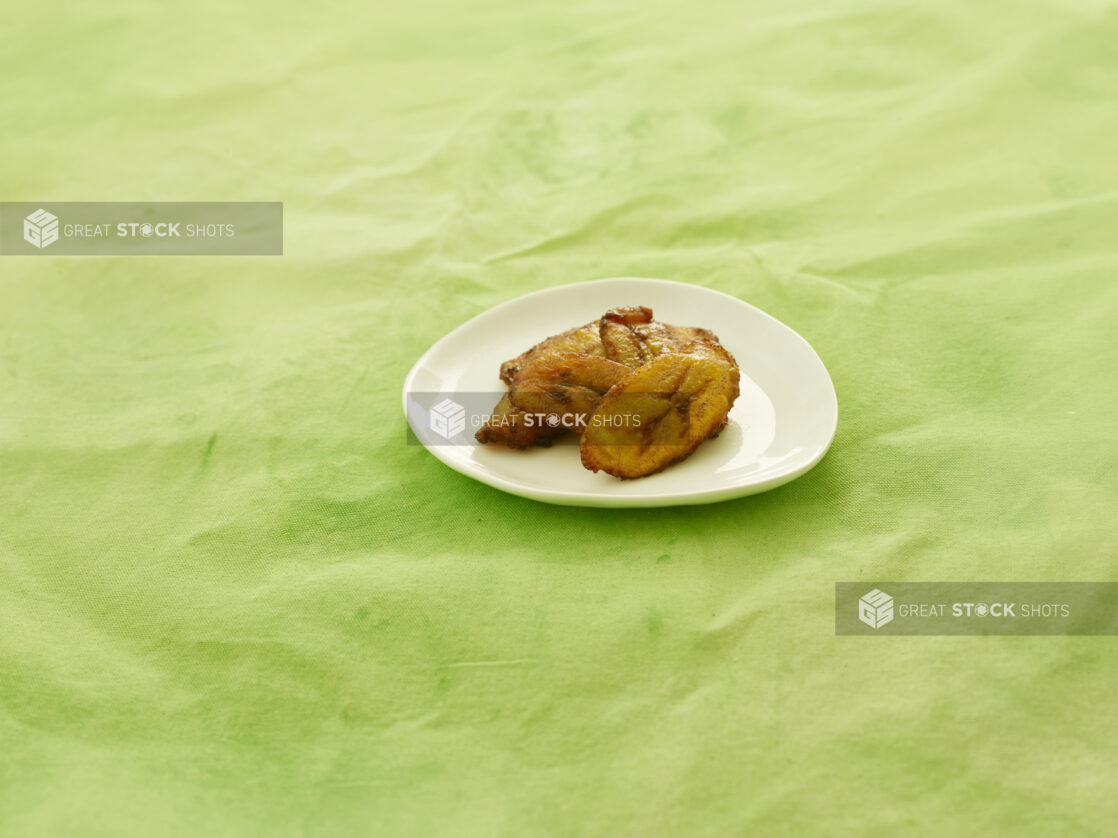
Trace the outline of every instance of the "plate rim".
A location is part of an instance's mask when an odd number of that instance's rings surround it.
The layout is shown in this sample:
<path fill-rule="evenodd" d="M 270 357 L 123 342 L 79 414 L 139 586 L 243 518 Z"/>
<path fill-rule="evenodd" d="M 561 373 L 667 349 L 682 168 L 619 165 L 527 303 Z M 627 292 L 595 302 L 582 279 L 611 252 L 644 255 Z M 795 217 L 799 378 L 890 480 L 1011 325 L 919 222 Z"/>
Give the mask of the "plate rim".
<path fill-rule="evenodd" d="M 838 401 L 833 381 L 825 363 L 809 342 L 792 327 L 749 302 L 725 292 L 697 284 L 652 277 L 618 276 L 568 283 L 535 290 L 509 299 L 476 314 L 439 338 L 416 360 L 405 377 L 402 395 L 402 404 L 406 423 L 411 432 L 415 433 L 408 411 L 408 396 L 413 382 L 427 359 L 477 320 L 533 298 L 569 289 L 627 281 L 635 281 L 677 286 L 689 291 L 700 290 L 745 306 L 788 332 L 806 348 L 820 365 L 828 384 L 833 416 L 826 442 L 807 462 L 789 471 L 755 483 L 684 492 L 638 495 L 589 495 L 579 492 L 527 486 L 483 472 L 463 470 L 458 461 L 445 456 L 440 446 L 421 446 L 446 466 L 464 476 L 504 492 L 537 501 L 557 505 L 596 508 L 621 508 L 662 507 L 709 504 L 760 493 L 792 481 L 814 468 L 830 450 L 837 432 L 838 418 Z"/>

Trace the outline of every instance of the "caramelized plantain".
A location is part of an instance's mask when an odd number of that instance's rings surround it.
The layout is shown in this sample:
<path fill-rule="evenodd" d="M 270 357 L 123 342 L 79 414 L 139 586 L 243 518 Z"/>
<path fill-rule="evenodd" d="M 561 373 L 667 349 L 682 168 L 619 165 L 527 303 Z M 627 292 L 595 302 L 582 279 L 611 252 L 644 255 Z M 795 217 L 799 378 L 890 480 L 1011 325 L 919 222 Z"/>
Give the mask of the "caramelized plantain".
<path fill-rule="evenodd" d="M 624 325 L 630 327 L 651 322 L 653 318 L 653 310 L 644 306 L 629 306 L 610 309 L 600 320 Z"/>
<path fill-rule="evenodd" d="M 714 346 L 719 345 L 718 339 L 712 332 L 701 328 L 676 326 L 652 320 L 652 310 L 646 307 L 634 306 L 609 310 L 599 321 L 599 333 L 606 358 L 616 361 L 634 369 L 666 351 L 679 351 L 684 347 L 696 342 Z"/>
<path fill-rule="evenodd" d="M 531 362 L 520 369 L 510 386 L 509 398 L 513 406 L 527 413 L 547 416 L 556 415 L 565 427 L 581 430 L 590 414 L 597 408 L 603 394 L 630 371 L 627 367 L 602 357 L 556 353 Z"/>
<path fill-rule="evenodd" d="M 676 351 L 663 352 L 640 367 L 631 371 L 607 392 L 590 418 L 580 446 L 582 464 L 594 472 L 601 470 L 620 478 L 635 478 L 655 473 L 688 456 L 706 439 L 721 429 L 739 392 L 740 373 L 731 355 L 719 345 L 694 342 Z"/>
<path fill-rule="evenodd" d="M 568 355 L 572 354 L 605 357 L 605 351 L 599 335 L 599 323 L 595 321 L 580 327 L 568 330 L 542 341 L 515 358 L 503 363 L 500 369 L 500 378 L 507 384 L 511 383 L 521 369 L 534 362 L 543 361 L 552 356 L 560 354 Z"/>
<path fill-rule="evenodd" d="M 646 324 L 639 324 L 633 327 L 633 331 L 644 348 L 646 359 L 657 356 L 666 351 L 679 350 L 695 342 L 713 346 L 721 346 L 716 335 L 708 330 L 696 327 L 684 327 L 653 321 Z"/>
<path fill-rule="evenodd" d="M 551 427 L 528 419 L 527 413 L 512 405 L 508 393 L 498 403 L 490 416 L 475 434 L 475 438 L 482 443 L 502 444 L 512 448 L 523 449 L 533 445 L 549 446 L 554 438 L 565 432 L 564 427 Z"/>
<path fill-rule="evenodd" d="M 654 321 L 652 310 L 641 305 L 611 309 L 597 321 L 553 336 L 501 365 L 500 376 L 511 387 L 475 437 L 482 443 L 500 443 L 515 448 L 547 444 L 567 430 L 585 431 L 581 449 L 583 464 L 594 471 L 602 470 L 620 477 L 636 477 L 651 474 L 690 454 L 703 440 L 720 432 L 739 389 L 736 361 L 708 329 L 675 326 Z M 627 427 L 615 424 L 626 415 L 640 424 Z"/>
<path fill-rule="evenodd" d="M 609 310 L 599 321 L 599 335 L 607 358 L 634 369 L 647 361 L 648 355 L 644 346 L 633 327 L 652 322 L 652 310 L 645 307 L 629 307 Z"/>

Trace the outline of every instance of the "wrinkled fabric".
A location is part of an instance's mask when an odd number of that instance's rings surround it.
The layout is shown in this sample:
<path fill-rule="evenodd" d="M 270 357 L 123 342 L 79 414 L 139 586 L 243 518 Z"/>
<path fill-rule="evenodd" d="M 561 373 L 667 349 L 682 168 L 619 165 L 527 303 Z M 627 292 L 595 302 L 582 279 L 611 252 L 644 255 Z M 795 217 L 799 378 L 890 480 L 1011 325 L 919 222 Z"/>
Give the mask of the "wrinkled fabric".
<path fill-rule="evenodd" d="M 0 835 L 130 836 L 929 835 L 1112 835 L 1117 719 L 1113 638 L 1047 637 L 835 638 L 835 581 L 1115 580 L 1118 564 L 1115 350 L 1118 208 L 1118 11 L 1111 3 L 884 3 L 532 4 L 125 4 L 91 4 L 26 4 L 0 22 L 0 160 L 6 200 L 283 200 L 286 226 L 283 257 L 0 258 Z M 399 394 L 406 371 L 431 343 L 471 316 L 531 290 L 607 276 L 657 276 L 720 289 L 768 311 L 807 337 L 832 372 L 841 410 L 837 437 L 824 462 L 796 482 L 762 495 L 704 507 L 643 510 L 564 509 L 510 496 L 456 474 L 406 439 Z"/>

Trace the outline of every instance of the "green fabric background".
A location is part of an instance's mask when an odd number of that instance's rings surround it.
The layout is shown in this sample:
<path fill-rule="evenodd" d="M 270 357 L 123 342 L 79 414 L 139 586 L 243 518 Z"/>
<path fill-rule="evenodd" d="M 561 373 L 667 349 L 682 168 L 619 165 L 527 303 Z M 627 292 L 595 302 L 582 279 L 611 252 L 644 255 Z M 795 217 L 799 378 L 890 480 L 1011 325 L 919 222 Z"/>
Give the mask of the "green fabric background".
<path fill-rule="evenodd" d="M 26 3 L 0 18 L 0 169 L 5 200 L 284 200 L 287 251 L 279 258 L 0 258 L 0 835 L 16 836 L 1114 835 L 1118 820 L 1114 640 L 1102 638 L 834 638 L 832 597 L 835 580 L 1089 580 L 1118 578 L 1115 363 L 1118 310 L 1118 11 L 1109 3 L 947 1 L 911 8 L 874 2 L 446 4 L 106 3 Z M 612 275 L 659 276 L 717 288 L 756 304 L 804 334 L 830 368 L 841 406 L 835 447 L 812 473 L 766 495 L 706 507 L 640 511 L 558 508 L 504 495 L 452 472 L 406 439 L 398 391 L 411 363 L 444 332 L 491 306 L 537 288 Z"/>

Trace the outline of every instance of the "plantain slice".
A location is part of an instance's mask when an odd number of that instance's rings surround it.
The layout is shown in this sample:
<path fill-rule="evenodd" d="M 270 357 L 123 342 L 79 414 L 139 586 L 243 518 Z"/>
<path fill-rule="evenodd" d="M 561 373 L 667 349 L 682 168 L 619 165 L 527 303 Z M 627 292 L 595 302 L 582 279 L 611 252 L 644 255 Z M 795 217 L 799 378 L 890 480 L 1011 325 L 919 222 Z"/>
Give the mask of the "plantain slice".
<path fill-rule="evenodd" d="M 527 350 L 515 358 L 503 363 L 500 369 L 500 379 L 509 385 L 521 369 L 534 362 L 543 361 L 552 356 L 560 354 L 573 354 L 606 357 L 599 333 L 599 323 L 595 321 L 550 337 Z"/>
<path fill-rule="evenodd" d="M 475 438 L 482 443 L 499 444 L 518 449 L 523 449 L 535 445 L 549 446 L 553 439 L 566 431 L 564 427 L 551 427 L 528 418 L 526 413 L 512 405 L 507 392 L 498 403 L 491 414 L 475 434 Z"/>
<path fill-rule="evenodd" d="M 633 327 L 633 332 L 644 348 L 646 358 L 655 357 L 665 351 L 677 351 L 695 342 L 711 345 L 720 345 L 717 336 L 712 332 L 702 328 L 677 326 L 654 321 L 645 324 L 638 324 Z"/>
<path fill-rule="evenodd" d="M 638 325 L 653 322 L 653 310 L 644 306 L 627 306 L 611 309 L 603 315 L 602 322 L 609 322 L 616 323 L 631 327 Z"/>
<path fill-rule="evenodd" d="M 732 357 L 723 347 L 694 341 L 677 351 L 663 352 L 642 366 L 631 371 L 607 392 L 590 418 L 580 446 L 582 463 L 586 468 L 624 478 L 635 478 L 655 473 L 688 456 L 706 439 L 721 429 L 739 392 L 740 373 Z"/>
<path fill-rule="evenodd" d="M 597 407 L 603 394 L 629 372 L 628 367 L 601 357 L 575 354 L 553 353 L 542 359 L 535 360 L 520 369 L 510 386 L 509 398 L 513 406 L 525 412 L 545 416 L 549 419 L 553 415 L 558 418 L 563 426 L 576 430 L 583 429 L 589 416 Z"/>
<path fill-rule="evenodd" d="M 611 309 L 599 320 L 599 333 L 606 357 L 634 369 L 666 351 L 679 351 L 695 342 L 716 346 L 720 345 L 717 337 L 710 331 L 702 328 L 676 326 L 655 321 L 651 309 L 641 306 Z"/>
<path fill-rule="evenodd" d="M 548 338 L 500 366 L 500 379 L 509 385 L 521 369 L 534 362 L 559 354 L 573 354 L 604 357 L 635 368 L 645 361 L 665 351 L 679 349 L 694 341 L 717 343 L 717 338 L 706 329 L 675 326 L 654 321 L 652 309 L 642 306 L 613 308 L 597 321 L 568 330 Z"/>
<path fill-rule="evenodd" d="M 636 368 L 645 362 L 649 357 L 642 342 L 634 331 L 634 326 L 652 323 L 652 309 L 636 306 L 609 310 L 599 321 L 599 334 L 604 350 L 605 357 L 631 368 Z"/>

